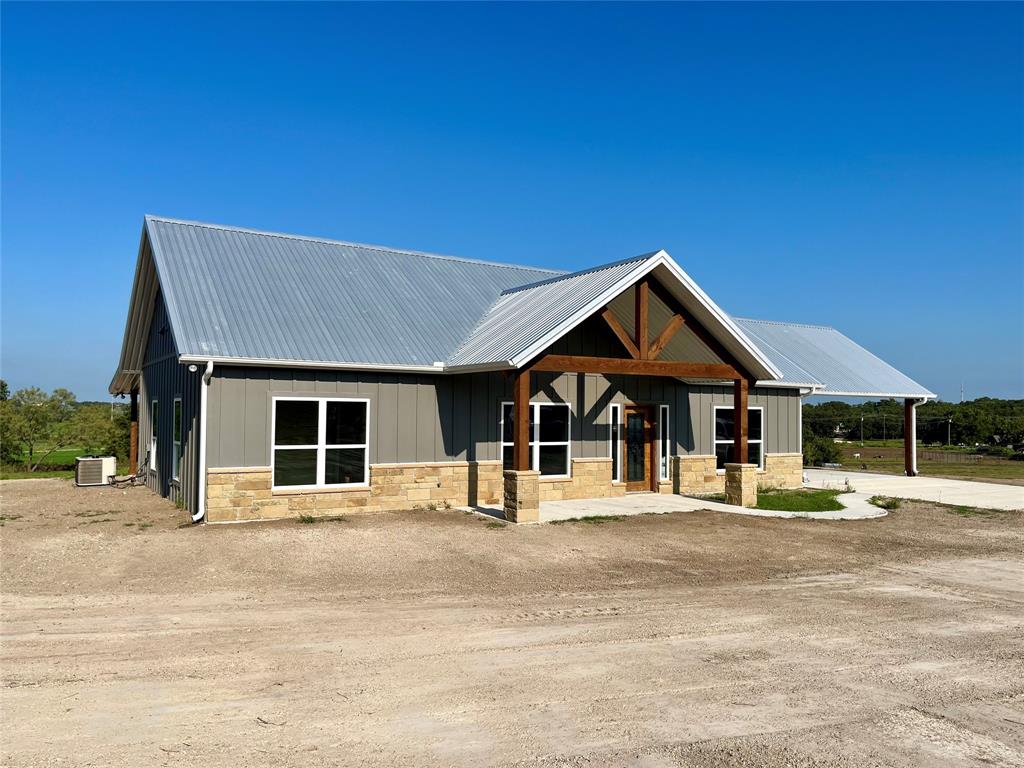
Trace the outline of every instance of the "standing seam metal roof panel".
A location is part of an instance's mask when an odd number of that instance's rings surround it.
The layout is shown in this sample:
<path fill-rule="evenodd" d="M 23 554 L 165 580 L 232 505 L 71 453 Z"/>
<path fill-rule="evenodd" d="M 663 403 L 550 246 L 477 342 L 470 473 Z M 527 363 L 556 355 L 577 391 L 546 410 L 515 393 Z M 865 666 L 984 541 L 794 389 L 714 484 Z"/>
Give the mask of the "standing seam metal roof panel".
<path fill-rule="evenodd" d="M 153 253 L 181 355 L 428 366 L 449 356 L 505 290 L 562 274 L 552 271 L 404 251 L 147 217 Z"/>
<path fill-rule="evenodd" d="M 542 335 L 581 309 L 628 275 L 644 265 L 650 255 L 645 255 L 586 271 L 562 276 L 507 291 L 490 309 L 466 341 L 446 363 L 450 366 L 470 366 L 510 360 L 525 350 Z"/>
<path fill-rule="evenodd" d="M 735 318 L 736 323 L 788 374 L 792 368 L 795 376 L 801 370 L 825 385 L 816 394 L 934 398 L 934 394 L 832 327 Z"/>
<path fill-rule="evenodd" d="M 469 366 L 510 360 L 617 284 L 643 271 L 654 253 L 574 273 L 440 256 L 424 253 L 152 217 L 146 217 L 146 231 L 178 352 L 182 356 L 374 365 L 429 366 L 443 360 L 450 366 Z M 735 323 L 784 376 L 778 383 L 814 387 L 822 394 L 934 397 L 932 393 L 831 327 L 735 318 Z"/>

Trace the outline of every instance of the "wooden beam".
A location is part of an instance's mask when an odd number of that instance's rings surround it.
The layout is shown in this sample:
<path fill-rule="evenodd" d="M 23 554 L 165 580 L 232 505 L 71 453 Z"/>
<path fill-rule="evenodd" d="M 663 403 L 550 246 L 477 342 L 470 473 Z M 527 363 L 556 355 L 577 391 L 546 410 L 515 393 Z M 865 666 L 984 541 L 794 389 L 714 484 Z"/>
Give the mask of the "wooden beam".
<path fill-rule="evenodd" d="M 649 360 L 649 280 L 646 275 L 635 285 L 635 321 L 636 343 L 639 353 L 638 357 L 642 360 Z"/>
<path fill-rule="evenodd" d="M 741 373 L 743 377 L 751 380 L 755 378 L 746 369 L 724 346 L 720 341 L 716 338 L 684 308 L 679 300 L 662 285 L 656 281 L 651 281 L 651 291 L 674 312 L 681 315 L 689 328 L 698 338 L 707 347 L 727 364 L 731 366 Z"/>
<path fill-rule="evenodd" d="M 649 355 L 650 359 L 656 359 L 659 355 L 685 322 L 684 318 L 679 314 L 675 314 L 666 324 L 662 330 L 652 343 L 649 350 Z"/>
<path fill-rule="evenodd" d="M 748 381 L 744 377 L 734 380 L 734 462 L 739 463 L 748 463 Z"/>
<path fill-rule="evenodd" d="M 636 345 L 608 307 L 605 307 L 601 313 L 602 317 L 629 353 L 632 358 L 637 359 L 640 357 L 640 353 Z"/>
<path fill-rule="evenodd" d="M 138 388 L 133 388 L 130 392 L 130 435 L 129 458 L 129 474 L 134 476 L 138 470 Z"/>
<path fill-rule="evenodd" d="M 534 371 L 555 372 L 600 373 L 659 376 L 721 380 L 733 380 L 739 377 L 739 373 L 730 366 L 719 364 L 613 358 L 550 354 L 541 357 L 531 365 Z"/>
<path fill-rule="evenodd" d="M 517 370 L 514 382 L 513 413 L 513 469 L 520 471 L 530 469 L 529 426 L 530 372 L 529 368 Z"/>
<path fill-rule="evenodd" d="M 905 399 L 904 428 L 904 448 L 905 472 L 907 476 L 912 477 L 917 475 L 916 458 L 916 416 L 913 399 Z"/>

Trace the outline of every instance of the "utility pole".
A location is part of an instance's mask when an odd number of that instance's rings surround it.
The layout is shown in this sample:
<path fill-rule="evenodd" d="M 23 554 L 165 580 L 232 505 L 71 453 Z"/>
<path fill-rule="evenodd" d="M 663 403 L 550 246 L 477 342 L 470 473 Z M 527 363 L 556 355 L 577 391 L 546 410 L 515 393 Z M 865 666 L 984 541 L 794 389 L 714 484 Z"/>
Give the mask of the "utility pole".
<path fill-rule="evenodd" d="M 886 434 L 886 417 L 884 413 L 883 414 L 883 443 L 884 445 L 887 439 Z"/>
<path fill-rule="evenodd" d="M 952 420 L 950 416 L 947 422 L 947 447 L 951 446 L 951 424 Z"/>
<path fill-rule="evenodd" d="M 860 439 L 861 447 L 864 448 L 864 419 L 863 414 L 860 418 Z"/>
<path fill-rule="evenodd" d="M 960 403 L 963 403 L 964 399 L 964 385 L 962 381 L 960 391 Z"/>

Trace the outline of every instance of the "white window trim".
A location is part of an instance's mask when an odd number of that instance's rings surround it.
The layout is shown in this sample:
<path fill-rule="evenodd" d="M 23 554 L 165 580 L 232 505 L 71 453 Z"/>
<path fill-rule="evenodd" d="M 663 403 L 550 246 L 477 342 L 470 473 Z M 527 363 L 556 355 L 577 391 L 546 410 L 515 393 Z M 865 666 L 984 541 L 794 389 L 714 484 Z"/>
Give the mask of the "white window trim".
<path fill-rule="evenodd" d="M 183 409 L 181 397 L 175 397 L 173 401 L 172 410 L 172 479 L 175 481 L 180 481 L 181 455 L 181 449 L 183 433 Z M 179 418 L 178 431 L 178 440 L 174 439 L 175 417 Z"/>
<path fill-rule="evenodd" d="M 752 440 L 748 436 L 748 444 L 757 444 L 761 445 L 760 456 L 760 461 L 758 465 L 759 470 L 764 470 L 765 456 L 766 453 L 765 448 L 767 434 L 767 426 L 764 417 L 764 406 L 748 406 L 748 412 L 756 410 L 761 412 L 761 438 Z M 717 444 L 731 444 L 733 440 L 720 440 L 716 438 L 717 410 L 733 410 L 733 406 L 729 405 L 714 405 L 712 414 L 711 431 L 713 454 L 717 455 Z M 725 469 L 717 469 L 717 474 L 725 474 Z"/>
<path fill-rule="evenodd" d="M 566 473 L 557 475 L 541 475 L 541 480 L 566 479 L 571 478 L 572 454 L 572 407 L 570 402 L 562 402 L 532 401 L 528 404 L 534 411 L 532 415 L 535 426 L 535 434 L 538 439 L 530 442 L 531 461 L 530 465 L 535 471 L 539 471 L 539 454 L 541 446 L 566 446 Z M 569 413 L 568 425 L 569 429 L 568 440 L 564 441 L 540 441 L 540 406 L 563 406 L 567 408 Z M 514 446 L 513 442 L 504 442 L 504 418 L 505 406 L 514 406 L 513 401 L 502 401 L 499 416 L 500 456 L 503 460 L 505 446 Z"/>
<path fill-rule="evenodd" d="M 670 412 L 669 405 L 663 403 L 659 408 L 658 431 L 659 461 L 659 481 L 669 481 L 671 472 L 670 464 L 671 448 L 671 431 Z M 664 429 L 664 437 L 662 434 L 662 429 Z"/>
<path fill-rule="evenodd" d="M 337 397 L 291 395 L 272 397 L 271 412 L 270 460 L 272 476 L 272 490 L 314 490 L 361 487 L 369 487 L 370 445 L 371 406 L 369 398 Z M 315 401 L 319 403 L 317 444 L 276 446 L 276 404 L 280 401 Z M 364 403 L 366 408 L 365 431 L 364 444 L 326 444 L 326 414 L 328 402 L 355 402 Z M 310 485 L 291 485 L 277 486 L 274 455 L 276 450 L 298 450 L 296 449 L 317 450 L 316 467 L 317 483 Z M 329 484 L 325 482 L 326 453 L 327 449 L 357 449 L 364 449 L 366 453 L 363 481 L 354 483 L 337 483 Z"/>
<path fill-rule="evenodd" d="M 613 459 L 612 474 L 612 482 L 618 484 L 622 482 L 621 478 L 622 456 L 623 451 L 621 446 L 622 416 L 622 405 L 618 403 L 610 403 L 609 420 L 609 457 Z M 616 441 L 619 443 L 617 456 L 613 451 L 613 445 Z M 612 427 L 618 427 L 617 430 Z"/>
<path fill-rule="evenodd" d="M 156 473 L 157 469 L 158 424 L 159 408 L 159 403 L 158 399 L 152 399 L 150 403 L 150 411 L 149 415 L 150 425 L 150 434 L 149 471 Z"/>

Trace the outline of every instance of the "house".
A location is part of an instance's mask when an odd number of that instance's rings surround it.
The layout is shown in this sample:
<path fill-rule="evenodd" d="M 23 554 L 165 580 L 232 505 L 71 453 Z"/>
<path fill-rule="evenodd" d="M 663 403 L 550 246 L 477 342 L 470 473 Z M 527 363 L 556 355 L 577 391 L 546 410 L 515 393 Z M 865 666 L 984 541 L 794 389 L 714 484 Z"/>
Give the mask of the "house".
<path fill-rule="evenodd" d="M 131 396 L 133 473 L 140 460 L 149 487 L 188 509 L 195 520 L 221 521 L 503 502 L 509 520 L 534 521 L 544 500 L 617 496 L 635 492 L 699 494 L 724 491 L 735 503 L 752 504 L 758 485 L 793 487 L 801 485 L 801 402 L 809 394 L 902 398 L 911 425 L 915 406 L 934 395 L 832 328 L 734 318 L 725 312 L 662 250 L 573 273 L 146 216 L 119 363 L 109 391 Z M 907 444 L 907 473 L 916 469 L 912 438 Z"/>

